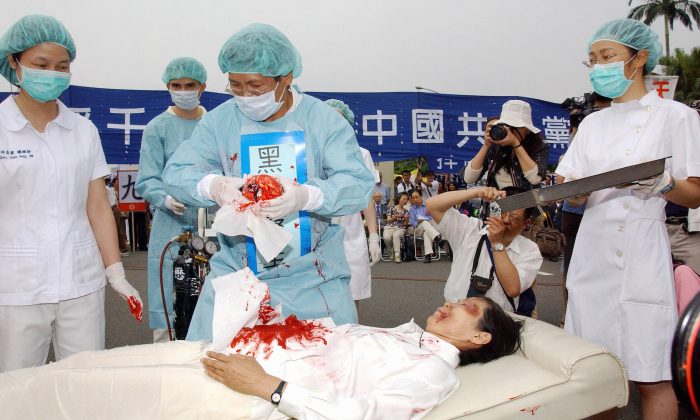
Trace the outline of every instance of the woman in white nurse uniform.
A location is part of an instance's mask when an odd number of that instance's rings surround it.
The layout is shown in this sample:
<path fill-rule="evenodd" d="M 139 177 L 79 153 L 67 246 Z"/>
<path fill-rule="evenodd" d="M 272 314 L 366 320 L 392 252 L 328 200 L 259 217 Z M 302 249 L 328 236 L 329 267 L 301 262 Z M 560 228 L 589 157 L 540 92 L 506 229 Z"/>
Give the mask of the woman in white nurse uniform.
<path fill-rule="evenodd" d="M 569 297 L 565 325 L 568 331 L 606 346 L 623 360 L 630 380 L 636 383 L 642 397 L 642 411 L 645 419 L 677 418 L 677 402 L 670 382 L 671 376 L 670 357 L 674 326 L 677 321 L 670 247 L 664 224 L 666 200 L 691 208 L 700 205 L 700 125 L 697 113 L 681 103 L 660 98 L 656 91 L 647 92 L 643 76 L 657 65 L 661 50 L 657 35 L 646 25 L 636 20 L 618 19 L 600 27 L 588 44 L 590 77 L 595 92 L 614 99 L 611 107 L 587 116 L 581 124 L 574 142 L 555 171 L 568 181 L 668 156 L 664 173 L 655 178 L 622 188 L 612 188 L 594 192 L 577 200 L 579 205 L 586 202 L 586 209 L 577 238 L 567 280 Z"/>
<path fill-rule="evenodd" d="M 75 57 L 75 45 L 66 28 L 52 16 L 30 15 L 19 20 L 0 39 L 0 73 L 11 83 L 19 87 L 19 93 L 8 97 L 0 105 L 0 195 L 3 201 L 0 207 L 0 316 L 0 372 L 44 364 L 51 340 L 57 360 L 84 350 L 104 349 L 104 289 L 106 276 L 114 289 L 137 311 L 141 306 L 139 294 L 126 280 L 120 257 L 116 230 L 103 179 L 109 172 L 96 127 L 88 120 L 72 112 L 57 99 L 70 84 L 70 65 Z"/>

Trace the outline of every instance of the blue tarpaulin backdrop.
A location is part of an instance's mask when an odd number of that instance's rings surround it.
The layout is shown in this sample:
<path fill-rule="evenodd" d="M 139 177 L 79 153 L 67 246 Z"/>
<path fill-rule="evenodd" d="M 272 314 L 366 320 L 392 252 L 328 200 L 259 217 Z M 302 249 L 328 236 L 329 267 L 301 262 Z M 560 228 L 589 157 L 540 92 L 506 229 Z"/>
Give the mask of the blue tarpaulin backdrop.
<path fill-rule="evenodd" d="M 355 114 L 355 129 L 359 144 L 370 151 L 375 161 L 399 160 L 427 156 L 429 167 L 437 172 L 456 172 L 477 153 L 483 142 L 483 127 L 488 116 L 499 115 L 502 103 L 510 99 L 521 99 L 530 103 L 533 109 L 533 122 L 542 132 L 542 136 L 549 145 L 549 160 L 553 165 L 568 146 L 568 113 L 557 104 L 530 98 L 451 95 L 413 92 L 395 93 L 343 93 L 307 92 L 322 100 L 337 98 L 347 103 Z M 172 103 L 168 91 L 122 90 L 71 86 L 60 99 L 73 110 L 89 118 L 98 127 L 108 164 L 138 164 L 142 130 L 147 123 Z M 230 98 L 227 94 L 204 92 L 201 105 L 210 110 Z"/>

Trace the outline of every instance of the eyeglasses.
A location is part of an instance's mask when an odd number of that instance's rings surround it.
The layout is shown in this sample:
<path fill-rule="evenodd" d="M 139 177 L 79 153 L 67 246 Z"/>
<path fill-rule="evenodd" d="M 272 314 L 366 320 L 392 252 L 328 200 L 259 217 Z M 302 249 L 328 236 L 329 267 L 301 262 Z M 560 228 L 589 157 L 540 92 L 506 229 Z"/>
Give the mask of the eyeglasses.
<path fill-rule="evenodd" d="M 259 89 L 236 87 L 231 87 L 230 81 L 225 88 L 225 92 L 237 96 L 244 96 L 247 92 L 248 96 L 259 96 L 266 93 L 265 88 L 257 88 Z"/>
<path fill-rule="evenodd" d="M 621 53 L 616 54 L 612 53 L 606 55 L 602 55 L 600 59 L 589 59 L 582 61 L 582 64 L 588 68 L 592 68 L 595 64 L 607 64 L 615 57 L 623 55 L 630 54 L 629 52 L 625 52 Z"/>
<path fill-rule="evenodd" d="M 519 224 L 523 222 L 524 220 L 521 216 L 517 215 L 516 215 L 514 211 L 509 211 L 511 212 L 507 212 L 502 215 L 502 219 L 505 215 L 508 215 L 510 222 L 515 224 Z"/>

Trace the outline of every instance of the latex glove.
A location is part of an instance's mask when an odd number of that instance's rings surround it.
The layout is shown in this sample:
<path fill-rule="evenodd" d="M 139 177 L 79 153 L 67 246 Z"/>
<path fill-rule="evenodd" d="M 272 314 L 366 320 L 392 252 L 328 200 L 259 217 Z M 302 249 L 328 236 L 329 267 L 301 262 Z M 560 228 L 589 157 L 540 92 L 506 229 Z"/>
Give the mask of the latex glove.
<path fill-rule="evenodd" d="M 184 214 L 186 210 L 186 206 L 183 204 L 175 200 L 172 196 L 168 195 L 167 194 L 165 201 L 165 206 L 175 214 L 179 216 L 185 215 Z"/>
<path fill-rule="evenodd" d="M 225 204 L 232 204 L 235 202 L 239 202 L 242 200 L 249 201 L 242 196 L 241 189 L 245 183 L 244 179 L 236 177 L 218 176 L 213 179 L 210 185 L 209 192 L 210 197 L 221 207 Z"/>
<path fill-rule="evenodd" d="M 641 193 L 652 194 L 658 193 L 663 189 L 672 183 L 672 179 L 671 175 L 667 172 L 663 172 L 663 173 L 654 178 L 643 180 L 638 181 L 633 185 L 630 188 Z"/>
<path fill-rule="evenodd" d="M 371 261 L 370 265 L 376 264 L 381 258 L 381 250 L 379 236 L 377 233 L 371 233 L 369 236 L 369 247 L 370 261 Z"/>
<path fill-rule="evenodd" d="M 304 209 L 309 200 L 309 192 L 306 186 L 295 182 L 284 177 L 277 177 L 277 179 L 283 187 L 283 192 L 281 196 L 267 201 L 261 202 L 260 211 L 262 215 L 272 220 L 282 218 L 290 214 Z"/>
<path fill-rule="evenodd" d="M 126 279 L 124 268 L 122 261 L 111 265 L 104 270 L 110 286 L 129 304 L 131 314 L 135 317 L 137 321 L 141 322 L 143 305 L 139 293 Z"/>

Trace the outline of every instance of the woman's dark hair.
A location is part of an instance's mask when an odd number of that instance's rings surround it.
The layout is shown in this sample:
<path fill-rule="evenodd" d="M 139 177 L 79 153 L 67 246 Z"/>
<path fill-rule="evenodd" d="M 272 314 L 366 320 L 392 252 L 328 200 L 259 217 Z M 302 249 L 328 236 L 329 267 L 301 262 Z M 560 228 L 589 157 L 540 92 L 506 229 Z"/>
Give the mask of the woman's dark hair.
<path fill-rule="evenodd" d="M 479 322 L 478 329 L 491 334 L 491 341 L 479 348 L 460 351 L 459 355 L 460 359 L 459 365 L 461 366 L 473 363 L 486 363 L 501 357 L 509 355 L 514 353 L 521 348 L 521 333 L 523 322 L 515 320 L 509 315 L 497 304 L 492 300 L 486 297 L 479 297 L 489 304 L 483 313 Z"/>
<path fill-rule="evenodd" d="M 503 167 L 508 173 L 512 173 L 513 163 L 517 160 L 514 149 L 511 147 L 504 147 L 499 145 L 493 144 L 493 157 L 491 166 L 489 168 L 489 176 L 496 173 Z M 528 130 L 527 134 L 521 140 L 522 146 L 533 161 L 537 162 L 539 161 L 538 156 L 542 148 L 543 142 L 541 135 L 538 133 L 534 133 Z"/>
<path fill-rule="evenodd" d="M 457 185 L 454 181 L 450 181 L 448 184 L 448 191 L 450 186 L 454 185 L 456 191 L 458 189 Z"/>
<path fill-rule="evenodd" d="M 405 197 L 410 198 L 407 192 L 402 192 L 395 197 L 395 201 L 394 205 L 398 205 L 400 202 L 400 198 L 403 196 L 407 196 Z"/>

